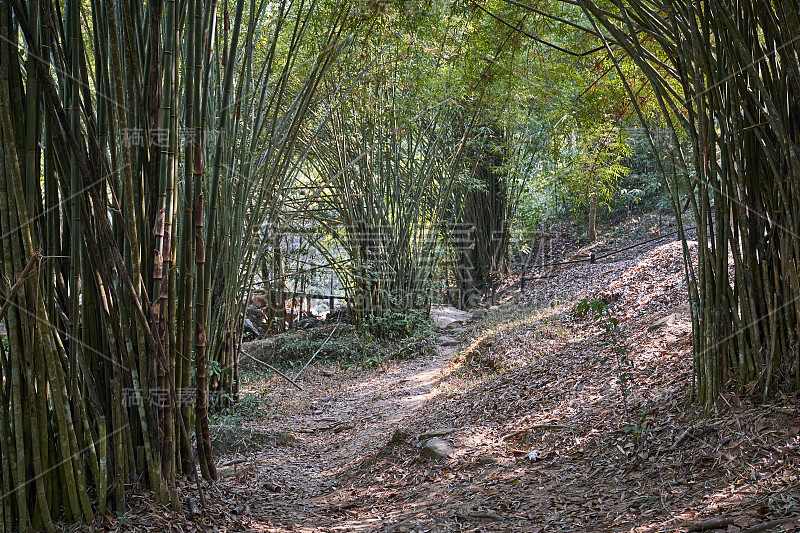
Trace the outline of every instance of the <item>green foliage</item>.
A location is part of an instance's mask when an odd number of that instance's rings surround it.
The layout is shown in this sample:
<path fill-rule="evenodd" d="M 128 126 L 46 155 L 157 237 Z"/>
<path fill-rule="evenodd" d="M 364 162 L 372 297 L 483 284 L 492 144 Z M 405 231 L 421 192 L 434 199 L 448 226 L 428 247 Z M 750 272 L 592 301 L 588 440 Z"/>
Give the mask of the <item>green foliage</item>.
<path fill-rule="evenodd" d="M 800 254 L 797 244 L 800 161 L 797 156 L 800 133 L 796 120 L 800 107 L 797 91 L 783 81 L 797 76 L 797 9 L 784 9 L 782 2 L 739 2 L 734 10 L 721 2 L 698 2 L 686 5 L 689 9 L 662 10 L 660 3 L 635 0 L 615 3 L 613 12 L 607 11 L 607 3 L 588 0 L 579 3 L 619 50 L 639 65 L 666 116 L 668 134 L 679 140 L 689 137 L 695 152 L 673 151 L 673 168 L 663 168 L 683 245 L 693 329 L 693 398 L 711 412 L 733 376 L 738 390 L 769 396 L 800 389 L 800 352 L 796 349 L 800 312 L 797 298 L 787 296 L 800 293 L 797 266 Z M 689 255 L 684 223 L 696 223 L 696 249 Z M 689 187 L 689 194 L 683 195 L 678 187 Z M 717 95 L 732 95 L 728 101 Z"/>
<path fill-rule="evenodd" d="M 210 415 L 210 420 L 212 424 L 231 426 L 241 426 L 243 422 L 254 421 L 263 415 L 263 411 L 266 401 L 259 394 L 252 392 L 246 392 L 238 395 L 238 397 L 234 403 L 232 396 L 226 394 L 229 407 L 226 407 Z"/>
<path fill-rule="evenodd" d="M 211 383 L 222 381 L 223 377 L 230 374 L 230 368 L 223 367 L 223 366 L 219 361 L 211 359 L 207 363 L 206 370 Z"/>
<path fill-rule="evenodd" d="M 373 356 L 366 356 L 361 360 L 361 365 L 365 368 L 369 369 L 376 368 L 380 366 L 381 360 L 380 358 Z"/>
<path fill-rule="evenodd" d="M 630 152 L 627 136 L 623 129 L 611 123 L 599 123 L 578 131 L 575 135 L 575 142 L 568 153 L 566 162 L 568 167 L 564 176 L 571 196 L 578 205 L 586 205 L 593 199 L 597 199 L 601 205 L 609 206 L 620 180 L 628 174 L 629 170 L 623 163 Z"/>
<path fill-rule="evenodd" d="M 436 349 L 433 336 L 426 336 L 417 335 L 404 338 L 400 341 L 400 345 L 394 356 L 395 359 L 408 360 L 433 353 Z"/>
<path fill-rule="evenodd" d="M 619 193 L 610 204 L 611 209 L 623 209 L 630 210 L 635 206 L 641 210 L 667 210 L 672 207 L 669 189 L 665 186 L 664 177 L 660 169 L 663 168 L 669 172 L 673 169 L 673 155 L 677 149 L 671 137 L 661 132 L 652 139 L 656 147 L 655 152 L 644 130 L 640 128 L 629 128 L 630 152 L 623 162 L 631 171 L 619 181 Z M 678 184 L 680 197 L 685 197 L 688 192 L 687 188 Z M 691 151 L 687 145 L 682 145 L 680 149 L 686 151 Z"/>
<path fill-rule="evenodd" d="M 594 320 L 599 321 L 610 312 L 608 304 L 607 304 L 601 300 L 584 298 L 575 306 L 575 314 L 580 317 L 585 317 L 591 312 Z"/>
<path fill-rule="evenodd" d="M 651 413 L 650 409 L 645 408 L 637 413 L 637 419 L 635 420 L 630 419 L 629 423 L 625 425 L 621 428 L 624 433 L 631 435 L 641 440 L 647 435 L 648 431 L 647 427 L 649 416 Z"/>
<path fill-rule="evenodd" d="M 430 338 L 433 334 L 433 326 L 427 311 L 411 310 L 399 312 L 393 311 L 384 312 L 381 316 L 373 315 L 366 315 L 364 325 L 367 331 L 379 332 L 379 336 L 383 338 L 392 340 L 403 339 L 410 337 Z"/>
<path fill-rule="evenodd" d="M 629 349 L 624 345 L 627 338 L 619 326 L 619 319 L 615 316 L 612 307 L 601 300 L 584 298 L 575 307 L 576 316 L 584 316 L 591 314 L 594 321 L 597 325 L 603 328 L 603 345 L 610 347 L 612 351 L 612 355 L 603 358 L 601 362 L 605 364 L 610 364 L 618 382 L 625 412 L 625 419 L 628 427 L 635 427 L 631 415 L 629 407 L 629 398 L 635 386 L 633 379 L 635 376 L 633 359 L 629 355 Z"/>
<path fill-rule="evenodd" d="M 390 337 L 384 337 L 373 332 L 373 328 L 365 327 L 358 329 L 347 326 L 340 326 L 336 333 L 329 338 L 330 330 L 326 328 L 320 328 L 278 336 L 272 339 L 272 345 L 266 349 L 270 356 L 264 360 L 284 371 L 290 372 L 301 369 L 313 354 L 317 353 L 315 361 L 323 363 L 334 363 L 373 366 L 382 361 L 393 359 L 409 359 L 429 353 L 433 349 L 435 337 L 432 324 L 428 316 L 422 313 L 410 313 L 408 317 L 401 313 L 396 313 L 378 318 L 367 318 L 394 334 Z"/>
<path fill-rule="evenodd" d="M 360 359 L 365 345 L 369 346 L 371 341 L 363 339 L 358 333 L 351 330 L 343 330 L 339 333 L 335 334 L 326 342 L 329 333 L 316 329 L 306 333 L 290 334 L 275 339 L 273 363 L 288 370 L 300 369 L 312 354 L 319 352 L 316 360 L 322 362 L 353 362 Z"/>
<path fill-rule="evenodd" d="M 347 288 L 356 320 L 376 333 L 393 337 L 414 329 L 413 324 L 397 325 L 398 319 L 390 313 L 427 313 L 430 301 L 429 291 L 437 259 L 437 233 L 456 167 L 450 145 L 441 141 L 449 132 L 440 109 L 422 110 L 414 107 L 415 95 L 426 100 L 426 86 L 414 84 L 397 65 L 412 65 L 415 60 L 395 51 L 396 63 L 391 67 L 378 68 L 351 86 L 354 98 L 334 111 L 324 136 L 312 145 L 307 173 L 318 192 L 309 201 L 317 208 L 310 211 L 316 223 L 334 237 L 332 241 L 321 243 L 321 250 L 333 264 L 338 253 L 347 257 L 337 267 L 337 274 Z M 379 51 L 366 48 L 361 52 L 375 54 L 378 61 Z M 437 72 L 435 64 L 429 73 Z M 387 321 L 374 320 L 385 317 Z"/>

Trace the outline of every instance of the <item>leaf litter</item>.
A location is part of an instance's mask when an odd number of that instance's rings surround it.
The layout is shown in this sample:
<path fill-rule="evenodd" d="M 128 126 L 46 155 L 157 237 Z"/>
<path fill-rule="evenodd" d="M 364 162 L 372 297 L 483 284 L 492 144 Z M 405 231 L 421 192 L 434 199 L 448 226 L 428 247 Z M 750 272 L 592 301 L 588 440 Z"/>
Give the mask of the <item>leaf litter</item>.
<path fill-rule="evenodd" d="M 199 509 L 194 485 L 182 480 L 183 513 L 174 513 L 140 495 L 131 496 L 129 513 L 99 518 L 85 530 L 194 531 L 556 531 L 684 532 L 693 531 L 800 531 L 800 438 L 796 396 L 783 396 L 768 404 L 746 395 L 726 394 L 715 412 L 706 417 L 691 402 L 691 331 L 680 243 L 655 244 L 596 264 L 578 263 L 556 270 L 553 277 L 533 281 L 522 295 L 506 287 L 506 301 L 461 333 L 462 347 L 409 361 L 386 363 L 375 369 L 320 366 L 303 377 L 304 392 L 290 390 L 275 378 L 264 378 L 249 385 L 268 406 L 250 426 L 293 436 L 219 457 L 221 480 L 205 489 L 206 509 Z M 613 361 L 614 351 L 590 317 L 575 316 L 575 303 L 586 297 L 607 299 L 619 323 L 633 366 L 624 397 Z M 443 461 L 421 459 L 417 435 L 443 427 L 454 452 Z M 667 315 L 676 315 L 662 327 L 651 327 Z"/>

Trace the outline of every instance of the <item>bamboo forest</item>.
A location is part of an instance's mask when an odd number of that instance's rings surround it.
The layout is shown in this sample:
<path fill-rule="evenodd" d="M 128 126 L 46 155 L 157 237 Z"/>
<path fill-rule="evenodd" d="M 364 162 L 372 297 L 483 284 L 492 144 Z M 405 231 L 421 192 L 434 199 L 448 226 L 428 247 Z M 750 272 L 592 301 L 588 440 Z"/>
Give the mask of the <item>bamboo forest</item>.
<path fill-rule="evenodd" d="M 77 531 L 697 532 L 800 532 L 800 0 L 0 0 L 0 532 Z"/>

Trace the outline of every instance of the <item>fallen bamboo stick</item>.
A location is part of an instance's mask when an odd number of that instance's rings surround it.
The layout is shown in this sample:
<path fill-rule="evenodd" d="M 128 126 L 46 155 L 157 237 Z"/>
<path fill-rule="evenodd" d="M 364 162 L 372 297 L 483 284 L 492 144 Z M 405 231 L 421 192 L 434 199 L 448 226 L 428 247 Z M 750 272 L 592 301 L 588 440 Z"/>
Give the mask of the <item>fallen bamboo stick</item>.
<path fill-rule="evenodd" d="M 267 367 L 282 377 L 298 389 L 302 391 L 304 389 L 289 377 L 271 365 L 252 356 L 242 349 L 240 347 L 239 351 L 244 355 L 253 361 Z"/>

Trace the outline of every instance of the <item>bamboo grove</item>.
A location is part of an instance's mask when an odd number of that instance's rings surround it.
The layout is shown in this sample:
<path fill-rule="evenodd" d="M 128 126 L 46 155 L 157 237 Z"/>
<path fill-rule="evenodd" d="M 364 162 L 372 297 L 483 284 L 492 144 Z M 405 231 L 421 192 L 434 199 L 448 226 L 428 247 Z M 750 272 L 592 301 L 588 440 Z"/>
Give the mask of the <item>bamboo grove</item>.
<path fill-rule="evenodd" d="M 398 323 L 409 329 L 426 317 L 442 249 L 449 249 L 462 303 L 490 285 L 503 265 L 516 204 L 547 135 L 510 126 L 486 111 L 506 91 L 512 104 L 527 108 L 532 95 L 518 96 L 513 86 L 525 73 L 503 73 L 500 65 L 516 65 L 526 24 L 567 28 L 616 61 L 621 80 L 631 60 L 647 78 L 676 149 L 664 171 L 676 213 L 689 213 L 697 229 L 696 255 L 680 216 L 693 323 L 695 398 L 710 409 L 731 378 L 740 390 L 767 395 L 800 387 L 800 119 L 800 4 L 796 1 L 679 2 L 671 0 L 543 1 L 567 19 L 515 0 L 494 11 L 519 24 L 486 18 L 474 5 L 423 6 L 407 15 L 408 28 L 380 18 L 392 2 L 265 0 L 0 0 L 0 320 L 5 330 L 0 353 L 0 531 L 55 530 L 54 520 L 91 521 L 96 512 L 124 511 L 130 490 L 149 490 L 157 501 L 179 509 L 178 476 L 210 481 L 217 478 L 210 444 L 209 403 L 234 401 L 238 389 L 237 360 L 248 302 L 257 283 L 271 292 L 271 307 L 283 309 L 287 234 L 300 234 L 326 258 L 346 288 L 359 320 L 386 337 Z M 475 229 L 460 243 L 458 223 Z M 626 87 L 635 106 L 637 89 Z"/>
<path fill-rule="evenodd" d="M 367 118 L 341 106 L 331 118 L 326 142 L 315 143 L 310 161 L 320 176 L 332 176 L 325 195 L 315 198 L 322 210 L 335 213 L 336 225 L 332 227 L 329 221 L 318 218 L 336 238 L 335 244 L 345 250 L 348 260 L 338 277 L 346 281 L 356 320 L 368 322 L 372 331 L 383 337 L 410 334 L 415 325 L 426 321 L 430 302 L 430 294 L 443 208 L 452 175 L 449 156 L 436 134 L 440 126 L 435 113 L 432 122 L 424 127 L 402 124 L 396 114 L 373 114 Z M 375 109 L 387 106 L 396 112 L 395 91 L 379 89 L 372 95 Z M 393 331 L 392 322 L 408 325 L 407 330 Z"/>
<path fill-rule="evenodd" d="M 487 271 L 494 256 L 485 252 L 474 261 L 473 247 L 497 247 L 503 257 L 508 246 L 508 227 L 503 227 L 511 211 L 504 195 L 518 195 L 513 185 L 524 180 L 512 176 L 521 170 L 501 153 L 493 154 L 493 163 L 483 168 L 479 162 L 488 152 L 484 138 L 491 119 L 487 110 L 491 92 L 499 102 L 503 90 L 496 62 L 513 63 L 520 47 L 514 30 L 482 18 L 482 13 L 473 7 L 458 2 L 423 5 L 394 27 L 372 28 L 359 50 L 359 58 L 368 67 L 334 79 L 352 80 L 347 92 L 355 97 L 332 109 L 324 128 L 308 143 L 307 174 L 310 194 L 299 203 L 298 216 L 314 225 L 327 240 L 311 237 L 343 283 L 356 321 L 381 338 L 406 336 L 427 321 L 433 292 L 450 270 L 457 276 L 475 278 L 475 270 L 463 266 L 476 261 Z M 470 214 L 464 214 L 470 191 L 493 180 L 497 205 L 489 205 L 488 195 L 479 195 Z M 480 223 L 487 213 L 495 225 L 487 228 Z M 467 299 L 462 297 L 456 304 L 467 304 Z M 480 278 L 479 290 L 487 288 Z M 479 298 L 473 293 L 471 303 Z"/>
<path fill-rule="evenodd" d="M 91 1 L 1 0 L 0 11 L 0 298 L 8 342 L 0 346 L 0 531 L 54 529 L 54 520 L 90 521 L 96 513 L 125 510 L 126 492 L 134 485 L 152 492 L 157 500 L 178 508 L 177 475 L 216 479 L 208 427 L 208 360 L 230 366 L 237 333 L 236 315 L 251 271 L 248 260 L 263 249 L 262 240 L 247 237 L 275 222 L 279 208 L 278 190 L 297 164 L 296 139 L 324 75 L 341 51 L 348 26 L 356 20 L 344 5 L 309 2 L 237 0 L 229 4 L 215 0 Z"/>
<path fill-rule="evenodd" d="M 800 43 L 800 3 L 763 0 L 724 2 L 717 0 L 698 2 L 616 0 L 607 5 L 589 1 L 578 2 L 597 24 L 586 31 L 604 35 L 610 53 L 629 55 L 648 78 L 677 146 L 686 139 L 689 148 L 673 152 L 667 177 L 676 213 L 689 213 L 697 226 L 696 267 L 689 258 L 694 254 L 684 246 L 693 324 L 694 375 L 696 399 L 710 410 L 732 378 L 738 391 L 768 396 L 800 389 L 800 280 Z M 683 241 L 687 244 L 686 228 L 681 225 Z"/>

